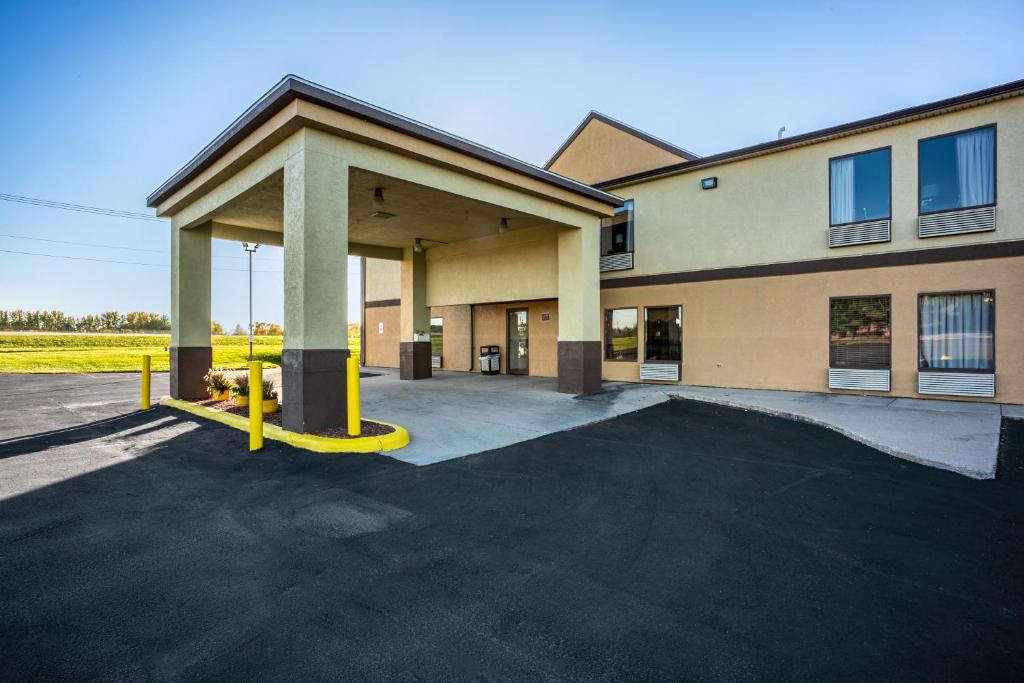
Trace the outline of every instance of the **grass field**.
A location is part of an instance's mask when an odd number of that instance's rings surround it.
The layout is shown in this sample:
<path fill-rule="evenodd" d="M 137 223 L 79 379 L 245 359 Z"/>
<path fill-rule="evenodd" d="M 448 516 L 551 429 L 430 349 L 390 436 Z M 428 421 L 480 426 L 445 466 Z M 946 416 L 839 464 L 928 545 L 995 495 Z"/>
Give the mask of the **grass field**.
<path fill-rule="evenodd" d="M 141 366 L 141 355 L 152 355 L 152 370 L 157 371 L 168 371 L 170 335 L 122 334 L 24 334 L 0 333 L 0 372 L 15 373 L 85 373 L 138 371 Z M 248 359 L 248 341 L 246 337 L 213 336 L 213 366 L 227 369 L 244 367 Z M 271 337 L 256 337 L 254 345 L 254 357 L 269 366 L 280 365 L 283 340 L 281 336 Z M 349 339 L 350 352 L 358 359 L 360 348 L 360 339 L 357 333 Z"/>

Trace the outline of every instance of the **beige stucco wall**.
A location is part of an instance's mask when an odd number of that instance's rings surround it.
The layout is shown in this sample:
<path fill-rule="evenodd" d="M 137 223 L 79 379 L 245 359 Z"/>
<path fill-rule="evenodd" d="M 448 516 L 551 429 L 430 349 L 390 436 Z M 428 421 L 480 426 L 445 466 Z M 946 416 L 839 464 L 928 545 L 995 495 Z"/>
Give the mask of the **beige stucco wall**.
<path fill-rule="evenodd" d="M 996 303 L 996 377 L 998 402 L 1024 403 L 1024 257 L 859 270 L 792 276 L 770 277 L 602 290 L 602 308 L 682 304 L 683 308 L 683 383 L 695 385 L 827 392 L 829 296 L 890 294 L 892 298 L 892 391 L 886 395 L 917 396 L 917 295 L 921 293 L 961 290 L 995 289 Z M 604 362 L 603 377 L 607 380 L 639 381 L 639 363 Z M 641 307 L 640 355 L 643 359 L 643 312 Z"/>
<path fill-rule="evenodd" d="M 553 227 L 517 230 L 478 239 L 431 247 L 426 250 L 427 266 L 427 301 L 432 306 L 524 300 L 556 297 L 558 293 L 558 230 Z M 593 230 L 597 231 L 597 222 L 595 218 Z"/>
<path fill-rule="evenodd" d="M 835 140 L 632 185 L 611 188 L 619 196 L 635 199 L 635 269 L 603 275 L 610 278 L 755 264 L 794 261 L 1024 238 L 1024 166 L 1024 97 L 1007 100 Z M 917 238 L 917 144 L 919 139 L 993 123 L 997 123 L 997 228 L 994 232 L 924 239 Z M 885 146 L 892 146 L 892 243 L 828 249 L 827 243 L 829 220 L 829 158 Z M 720 187 L 706 191 L 700 190 L 699 179 L 717 175 Z"/>
<path fill-rule="evenodd" d="M 389 306 L 387 307 L 367 307 L 365 311 L 364 346 L 362 353 L 365 359 L 365 365 L 373 367 L 388 367 L 395 368 L 399 367 L 400 306 Z M 380 323 L 383 323 L 383 333 L 380 332 Z"/>
<path fill-rule="evenodd" d="M 479 346 L 497 344 L 501 350 L 501 373 L 507 373 L 507 313 L 509 309 L 528 308 L 529 336 L 529 376 L 556 377 L 557 373 L 558 302 L 553 300 L 546 301 L 518 302 L 473 306 L 474 320 L 474 349 L 479 350 Z M 478 354 L 474 354 L 473 371 L 479 371 Z M 544 314 L 548 314 L 548 320 L 543 320 Z"/>
<path fill-rule="evenodd" d="M 673 164 L 685 160 L 679 156 L 598 119 L 592 119 L 575 139 L 549 167 L 552 171 L 588 184 L 620 177 Z"/>
<path fill-rule="evenodd" d="M 364 299 L 369 302 L 395 299 L 399 299 L 401 286 L 401 261 L 366 258 L 365 263 L 365 284 Z"/>
<path fill-rule="evenodd" d="M 431 307 L 431 318 L 440 317 L 443 321 L 443 333 L 442 370 L 467 371 L 472 369 L 472 360 L 471 353 L 472 347 L 470 335 L 470 305 L 457 305 L 455 306 Z"/>

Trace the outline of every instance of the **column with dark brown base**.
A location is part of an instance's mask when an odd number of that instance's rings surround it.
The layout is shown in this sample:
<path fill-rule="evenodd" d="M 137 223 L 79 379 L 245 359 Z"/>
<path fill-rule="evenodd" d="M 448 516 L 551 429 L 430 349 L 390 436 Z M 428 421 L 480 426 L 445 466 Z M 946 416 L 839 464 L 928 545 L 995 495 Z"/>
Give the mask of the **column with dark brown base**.
<path fill-rule="evenodd" d="M 595 393 L 601 390 L 601 341 L 559 341 L 557 346 L 558 352 L 557 366 L 558 376 L 558 392 L 582 395 Z"/>
<path fill-rule="evenodd" d="M 170 394 L 172 398 L 190 400 L 208 398 L 204 377 L 212 366 L 212 347 L 181 347 L 171 346 L 169 355 L 170 367 Z"/>
<path fill-rule="evenodd" d="M 345 427 L 347 418 L 347 360 L 350 354 L 347 349 L 316 350 L 304 349 L 285 349 L 282 354 L 282 425 L 284 429 L 299 433 L 314 433 L 333 428 Z"/>
<path fill-rule="evenodd" d="M 431 345 L 429 341 L 420 341 L 408 342 L 402 341 L 400 345 L 400 380 L 415 380 L 428 378 L 432 377 L 431 354 Z"/>

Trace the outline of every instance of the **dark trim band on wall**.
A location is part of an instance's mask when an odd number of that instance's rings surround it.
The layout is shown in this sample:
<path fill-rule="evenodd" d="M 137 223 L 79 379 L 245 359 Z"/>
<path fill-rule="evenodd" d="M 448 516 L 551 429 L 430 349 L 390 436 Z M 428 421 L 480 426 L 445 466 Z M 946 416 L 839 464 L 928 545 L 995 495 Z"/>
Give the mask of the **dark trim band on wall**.
<path fill-rule="evenodd" d="M 607 279 L 601 280 L 601 289 L 606 289 L 752 278 L 809 274 L 850 270 L 904 266 L 1024 256 L 1024 239 L 1010 242 L 999 242 L 843 257 L 821 259 L 817 260 L 722 268 Z"/>
<path fill-rule="evenodd" d="M 401 302 L 401 299 L 389 299 L 385 300 L 367 301 L 364 304 L 364 308 L 375 308 L 400 306 Z"/>

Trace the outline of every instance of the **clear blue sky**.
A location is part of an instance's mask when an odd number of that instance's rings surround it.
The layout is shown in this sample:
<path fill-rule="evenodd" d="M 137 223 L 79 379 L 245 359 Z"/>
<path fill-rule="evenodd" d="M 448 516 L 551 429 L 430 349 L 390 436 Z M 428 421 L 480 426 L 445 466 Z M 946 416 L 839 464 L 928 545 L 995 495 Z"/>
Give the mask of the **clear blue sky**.
<path fill-rule="evenodd" d="M 240 2 L 114 3 L 4 2 L 0 8 L 0 64 L 4 93 L 0 134 L 0 192 L 140 212 L 145 197 L 286 73 L 293 73 L 540 165 L 590 109 L 596 109 L 705 156 L 773 138 L 779 125 L 795 134 L 1024 77 L 1024 2 L 1012 2 L 704 3 L 510 3 L 492 9 L 485 3 L 363 3 Z M 169 276 L 167 268 L 72 261 L 0 252 L 0 308 L 57 308 L 76 315 L 110 309 L 169 312 Z M 0 237 L 0 249 L 166 264 L 169 240 L 165 225 L 0 202 L 0 234 L 97 243 L 152 251 L 115 250 Z M 255 317 L 276 322 L 282 319 L 281 250 L 265 247 L 260 255 Z M 219 269 L 214 275 L 213 317 L 228 327 L 246 320 L 246 273 Z M 215 268 L 244 268 L 239 244 L 216 242 Z"/>

